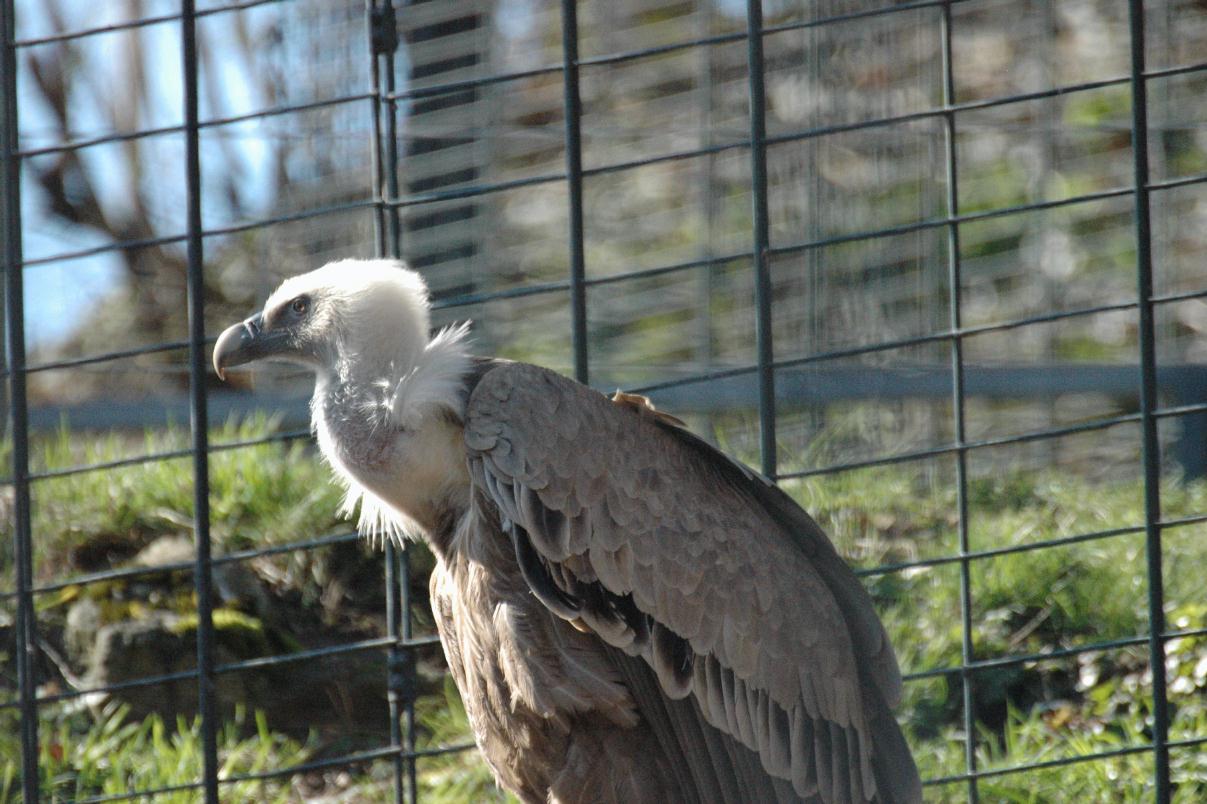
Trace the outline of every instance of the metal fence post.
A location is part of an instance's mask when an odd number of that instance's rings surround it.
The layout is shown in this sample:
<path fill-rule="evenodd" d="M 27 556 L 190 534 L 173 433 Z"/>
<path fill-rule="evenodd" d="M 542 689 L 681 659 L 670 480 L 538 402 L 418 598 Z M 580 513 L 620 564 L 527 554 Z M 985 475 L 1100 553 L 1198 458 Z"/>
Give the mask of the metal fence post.
<path fill-rule="evenodd" d="M 1143 0 L 1129 0 L 1129 20 L 1131 44 L 1130 82 L 1132 98 L 1132 146 L 1134 165 L 1134 216 L 1135 224 L 1140 365 L 1139 382 L 1144 482 L 1145 532 L 1149 627 L 1149 653 L 1153 706 L 1152 741 L 1157 804 L 1168 804 L 1171 794 L 1168 748 L 1168 710 L 1164 644 L 1165 634 L 1160 487 L 1160 449 L 1155 412 L 1159 404 L 1158 391 L 1149 192 L 1148 130 L 1145 44 L 1145 12 Z"/>
<path fill-rule="evenodd" d="M 580 382 L 589 383 L 589 358 L 585 274 L 583 199 L 583 175 L 581 136 L 581 104 L 579 78 L 577 0 L 561 0 L 561 20 L 563 63 L 563 97 L 566 176 L 568 189 L 569 247 L 569 277 L 573 360 L 574 376 Z"/>
<path fill-rule="evenodd" d="M 953 34 L 951 0 L 946 0 L 942 8 L 941 22 L 944 120 L 947 194 L 946 203 L 949 222 L 947 226 L 949 319 L 951 335 L 951 387 L 956 488 L 961 634 L 961 674 L 965 759 L 968 800 L 974 804 L 979 799 L 977 775 L 975 701 L 971 666 L 975 659 L 975 650 L 972 638 L 972 606 L 967 465 L 967 451 L 965 421 L 965 368 L 963 358 L 961 295 L 962 278 L 959 229 L 959 193 L 956 137 L 954 72 L 952 50 Z"/>
<path fill-rule="evenodd" d="M 751 170 L 753 215 L 752 232 L 756 333 L 761 470 L 766 477 L 774 479 L 777 473 L 776 417 L 771 298 L 772 294 L 769 258 L 769 223 L 766 151 L 765 68 L 763 49 L 763 13 L 761 0 L 747 0 L 747 28 Z"/>
<path fill-rule="evenodd" d="M 36 690 L 36 614 L 33 603 L 33 575 L 28 414 L 26 392 L 26 351 L 24 334 L 23 259 L 17 85 L 15 6 L 13 0 L 4 0 L 0 5 L 3 51 L 0 55 L 0 102 L 3 112 L 0 118 L 0 141 L 3 152 L 3 216 L 5 283 L 5 327 L 12 443 L 13 524 L 15 561 L 17 574 L 16 658 L 20 709 L 22 788 L 25 803 L 32 804 L 38 800 L 39 786 L 38 720 Z"/>
<path fill-rule="evenodd" d="M 184 100 L 185 172 L 187 199 L 187 280 L 189 339 L 189 376 L 192 467 L 194 475 L 194 526 L 196 550 L 194 580 L 197 602 L 197 661 L 198 705 L 203 745 L 203 789 L 207 804 L 218 804 L 217 726 L 216 722 L 212 580 L 210 529 L 208 447 L 207 372 L 205 329 L 200 156 L 198 116 L 198 61 L 194 0 L 182 0 L 181 20 Z"/>

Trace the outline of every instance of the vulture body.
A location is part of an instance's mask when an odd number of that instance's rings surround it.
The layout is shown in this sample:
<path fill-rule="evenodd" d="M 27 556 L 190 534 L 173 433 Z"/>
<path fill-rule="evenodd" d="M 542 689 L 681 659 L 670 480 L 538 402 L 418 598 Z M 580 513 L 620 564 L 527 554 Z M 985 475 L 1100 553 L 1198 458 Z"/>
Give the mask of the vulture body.
<path fill-rule="evenodd" d="M 814 521 L 774 485 L 718 452 L 640 397 L 618 394 L 611 399 L 541 367 L 470 357 L 462 327 L 430 336 L 426 291 L 420 277 L 394 261 L 341 261 L 285 281 L 256 316 L 223 332 L 213 352 L 216 371 L 262 358 L 292 359 L 314 369 L 313 425 L 323 455 L 348 489 L 347 508 L 360 504 L 362 530 L 394 538 L 423 537 L 437 558 L 430 595 L 443 647 L 479 746 L 499 783 L 526 802 L 819 802 L 921 802 L 918 773 L 891 710 L 901 695 L 901 678 L 891 646 L 865 591 Z"/>

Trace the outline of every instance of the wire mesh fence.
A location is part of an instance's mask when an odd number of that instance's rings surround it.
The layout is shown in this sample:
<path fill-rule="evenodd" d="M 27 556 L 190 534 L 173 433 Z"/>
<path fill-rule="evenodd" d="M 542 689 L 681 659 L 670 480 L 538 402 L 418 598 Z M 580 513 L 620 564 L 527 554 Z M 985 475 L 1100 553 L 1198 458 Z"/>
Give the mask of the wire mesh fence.
<path fill-rule="evenodd" d="M 778 482 L 819 516 L 881 604 L 910 688 L 900 716 L 936 800 L 999 800 L 1065 766 L 1099 768 L 1126 800 L 1192 800 L 1205 789 L 1207 610 L 1198 578 L 1207 513 L 1207 389 L 1203 213 L 1207 147 L 1198 100 L 1207 88 L 1207 12 L 1190 0 L 1019 2 L 991 0 L 557 3 L 270 0 L 124 4 L 99 21 L 83 3 L 4 0 L 2 80 L 8 519 L 0 602 L 5 651 L 0 716 L 16 733 L 0 779 L 0 799 L 107 801 L 158 796 L 234 800 L 252 791 L 294 798 L 342 789 L 331 773 L 345 769 L 373 778 L 373 798 L 425 799 L 424 762 L 470 749 L 464 734 L 421 723 L 440 651 L 423 612 L 423 554 L 386 547 L 376 575 L 351 559 L 359 538 L 337 523 L 307 445 L 305 378 L 272 369 L 255 375 L 257 393 L 220 387 L 206 369 L 211 334 L 261 301 L 279 279 L 337 256 L 400 256 L 427 276 L 440 320 L 473 319 L 480 350 L 553 366 L 597 387 L 639 390 Z M 62 755 L 83 744 L 68 716 L 146 693 L 149 710 L 194 715 L 195 762 L 183 777 L 88 776 Z M 321 720 L 319 742 L 238 764 L 241 733 L 278 746 L 267 727 L 234 726 L 233 705 L 271 700 L 296 711 L 294 732 Z M 101 673 L 97 656 L 135 655 L 151 641 L 159 659 Z M 127 627 L 153 610 L 172 637 Z M 285 610 L 264 602 L 266 589 L 301 602 Z M 247 468 L 276 460 L 281 478 Z M 1066 781 L 1070 801 L 1092 794 Z"/>

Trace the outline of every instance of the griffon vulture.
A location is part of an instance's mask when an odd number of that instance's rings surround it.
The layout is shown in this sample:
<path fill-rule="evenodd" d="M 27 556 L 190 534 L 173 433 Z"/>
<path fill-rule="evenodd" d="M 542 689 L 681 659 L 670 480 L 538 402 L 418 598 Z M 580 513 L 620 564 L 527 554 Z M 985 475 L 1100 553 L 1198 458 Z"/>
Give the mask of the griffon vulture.
<path fill-rule="evenodd" d="M 921 788 L 914 762 L 890 709 L 901 696 L 901 678 L 892 648 L 867 594 L 816 523 L 777 487 L 714 449 L 640 397 L 618 393 L 611 399 L 542 367 L 470 356 L 464 325 L 430 336 L 427 291 L 420 277 L 397 262 L 347 260 L 284 281 L 259 313 L 221 333 L 212 356 L 217 373 L 265 357 L 308 365 L 316 373 L 311 422 L 323 455 L 348 490 L 346 508 L 359 504 L 362 530 L 395 538 L 422 537 L 437 557 L 430 594 L 441 642 L 480 749 L 499 783 L 526 802 L 920 802 Z"/>

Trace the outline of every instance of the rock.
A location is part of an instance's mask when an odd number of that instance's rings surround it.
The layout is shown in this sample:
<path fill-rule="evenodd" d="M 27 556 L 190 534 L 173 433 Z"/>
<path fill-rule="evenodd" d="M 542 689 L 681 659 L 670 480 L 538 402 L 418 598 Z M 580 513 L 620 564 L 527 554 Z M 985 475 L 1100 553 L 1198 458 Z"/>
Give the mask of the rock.
<path fill-rule="evenodd" d="M 286 585 L 266 582 L 255 562 L 224 562 L 213 567 L 213 659 L 220 666 L 268 656 L 282 656 L 282 664 L 221 672 L 215 676 L 218 716 L 228 718 L 237 704 L 264 711 L 273 727 L 304 738 L 313 731 L 330 738 L 372 744 L 390 736 L 386 686 L 389 675 L 385 650 L 352 650 L 288 661 L 287 654 L 353 642 L 380 633 L 381 558 L 356 543 L 332 547 L 318 564 L 327 574 L 320 588 L 339 587 L 338 599 L 325 610 Z M 96 583 L 62 598 L 58 608 L 64 677 L 73 686 L 97 689 L 155 677 L 178 675 L 183 677 L 150 684 L 133 684 L 88 699 L 110 698 L 130 705 L 132 720 L 156 713 L 170 721 L 177 716 L 192 717 L 197 711 L 196 659 L 197 655 L 197 619 L 191 566 L 195 556 L 192 538 L 184 533 L 155 537 L 128 564 L 141 567 L 186 566 L 180 571 L 160 572 Z M 430 686 L 422 675 L 416 680 L 421 691 Z M 435 647 L 420 652 L 439 656 Z"/>
<path fill-rule="evenodd" d="M 86 684 L 90 687 L 103 687 L 126 681 L 189 672 L 196 668 L 196 640 L 195 619 L 160 610 L 153 610 L 138 618 L 105 625 L 99 629 L 87 664 Z M 184 678 L 117 690 L 112 695 L 130 704 L 136 717 L 156 711 L 170 721 L 178 715 L 192 716 L 197 710 L 197 685 L 193 678 Z M 238 702 L 260 705 L 273 687 L 274 678 L 270 669 L 236 673 L 224 673 L 215 678 L 220 712 L 229 713 Z M 244 628 L 215 628 L 214 653 L 215 664 L 224 664 L 263 655 L 266 646 L 262 634 L 253 633 Z"/>
<path fill-rule="evenodd" d="M 175 631 L 178 616 L 165 612 L 151 612 L 144 617 L 105 625 L 99 629 L 87 663 L 86 683 L 90 687 L 100 687 L 134 679 L 188 671 L 195 667 L 195 649 L 190 640 Z M 155 710 L 170 720 L 177 714 L 188 714 L 196 710 L 196 684 L 188 679 L 126 689 L 115 694 L 130 704 L 137 718 Z"/>
<path fill-rule="evenodd" d="M 76 668 L 86 667 L 96 641 L 96 637 L 101 625 L 101 610 L 95 600 L 88 596 L 84 596 L 77 599 L 71 606 L 67 613 L 64 631 L 64 647 L 71 664 Z"/>
<path fill-rule="evenodd" d="M 193 541 L 191 537 L 179 534 L 172 534 L 157 538 L 136 554 L 130 563 L 134 566 L 149 567 L 190 562 L 194 561 L 195 555 Z"/>
<path fill-rule="evenodd" d="M 244 611 L 251 611 L 263 619 L 271 612 L 271 604 L 262 582 L 257 575 L 240 562 L 215 565 L 212 572 L 214 590 L 220 603 L 225 606 L 232 606 Z"/>
<path fill-rule="evenodd" d="M 263 585 L 258 576 L 241 562 L 215 564 L 212 568 L 213 587 L 217 598 L 217 605 L 234 606 L 242 610 L 251 611 L 262 617 L 270 607 Z M 195 547 L 191 537 L 178 533 L 157 538 L 140 551 L 131 561 L 133 566 L 150 567 L 194 562 L 195 558 Z"/>

